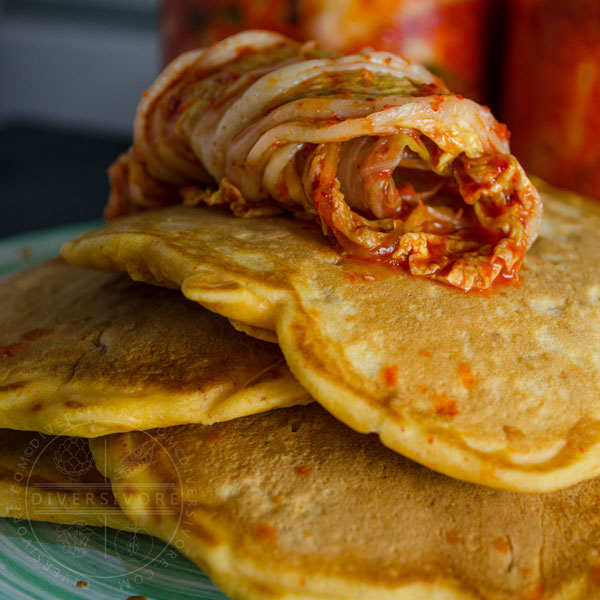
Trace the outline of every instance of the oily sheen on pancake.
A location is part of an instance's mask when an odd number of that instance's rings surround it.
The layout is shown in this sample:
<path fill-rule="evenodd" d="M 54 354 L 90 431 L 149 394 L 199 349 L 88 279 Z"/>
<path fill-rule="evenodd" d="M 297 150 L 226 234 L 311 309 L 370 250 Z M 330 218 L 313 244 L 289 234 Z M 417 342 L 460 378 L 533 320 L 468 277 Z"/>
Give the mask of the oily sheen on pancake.
<path fill-rule="evenodd" d="M 236 600 L 425 600 L 534 600 L 598 600 L 600 596 L 600 564 L 597 550 L 600 537 L 600 479 L 547 495 L 520 494 L 473 485 L 435 473 L 384 448 L 374 436 L 358 435 L 314 404 L 260 414 L 212 426 L 182 426 L 155 431 L 118 434 L 90 441 L 97 468 L 112 480 L 119 503 L 136 524 L 180 548 L 183 553 L 200 565 L 223 590 Z M 171 498 L 172 512 L 154 515 L 164 502 L 166 485 L 177 491 Z"/>
<path fill-rule="evenodd" d="M 234 330 L 226 320 L 185 299 L 177 292 L 137 284 L 119 274 L 108 274 L 76 268 L 58 259 L 23 272 L 0 284 L 0 427 L 88 437 L 115 432 L 194 422 L 216 422 L 309 400 L 307 394 L 291 375 L 277 346 L 258 341 Z"/>
<path fill-rule="evenodd" d="M 0 431 L 0 517 L 13 517 L 27 520 L 111 527 L 116 529 L 135 530 L 134 526 L 120 509 L 112 493 L 110 484 L 95 468 L 87 440 L 71 437 L 47 436 L 37 432 L 25 432 L 4 429 Z"/>
<path fill-rule="evenodd" d="M 525 258 L 520 284 L 497 289 L 487 296 L 466 293 L 385 266 L 342 258 L 312 227 L 285 218 L 235 219 L 216 210 L 180 207 L 126 217 L 63 246 L 63 255 L 75 264 L 126 271 L 135 279 L 181 288 L 184 294 L 215 312 L 259 328 L 274 330 L 286 360 L 296 378 L 329 412 L 359 432 L 376 432 L 387 446 L 431 468 L 458 478 L 495 487 L 534 492 L 558 489 L 600 474 L 600 237 L 600 207 L 584 198 L 541 186 L 546 210 L 541 235 Z"/>

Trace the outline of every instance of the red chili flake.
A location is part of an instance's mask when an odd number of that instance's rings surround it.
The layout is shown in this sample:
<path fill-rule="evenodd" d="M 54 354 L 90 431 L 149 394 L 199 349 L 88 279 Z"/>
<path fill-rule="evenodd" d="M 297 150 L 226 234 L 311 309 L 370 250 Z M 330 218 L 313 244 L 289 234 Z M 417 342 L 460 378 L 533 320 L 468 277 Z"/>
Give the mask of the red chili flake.
<path fill-rule="evenodd" d="M 389 387 L 396 386 L 398 382 L 398 365 L 390 365 L 382 368 L 381 375 L 385 383 Z"/>
<path fill-rule="evenodd" d="M 205 438 L 205 442 L 208 444 L 213 444 L 217 442 L 220 438 L 222 434 L 218 431 L 214 431 L 209 433 L 208 433 Z"/>
<path fill-rule="evenodd" d="M 352 95 L 349 90 L 343 90 L 340 95 L 341 95 L 342 98 L 347 99 L 351 99 L 352 97 Z"/>
<path fill-rule="evenodd" d="M 431 101 L 430 104 L 432 110 L 436 112 L 438 111 L 441 105 L 444 101 L 444 97 L 442 96 L 434 96 Z"/>
<path fill-rule="evenodd" d="M 431 352 L 425 349 L 421 349 L 419 352 L 420 355 L 426 358 L 431 358 L 432 355 Z"/>
<path fill-rule="evenodd" d="M 434 94 L 439 91 L 437 85 L 431 83 L 429 84 L 424 84 L 420 86 L 418 90 L 418 94 L 422 96 L 429 96 Z"/>
<path fill-rule="evenodd" d="M 493 547 L 499 552 L 503 554 L 507 554 L 510 549 L 509 545 L 504 537 L 496 537 L 492 542 Z"/>
<path fill-rule="evenodd" d="M 475 385 L 475 379 L 472 371 L 469 365 L 463 361 L 458 364 L 458 372 L 462 385 L 469 390 L 473 389 Z"/>
<path fill-rule="evenodd" d="M 584 453 L 585 451 L 585 449 L 584 448 L 580 446 L 579 448 L 578 446 L 578 450 L 580 453 Z"/>
<path fill-rule="evenodd" d="M 354 315 L 348 315 L 350 316 L 346 316 L 345 319 L 348 322 L 352 322 L 357 320 L 357 317 Z"/>
<path fill-rule="evenodd" d="M 386 57 L 388 58 L 384 59 L 384 62 L 389 65 L 391 63 L 392 59 L 391 57 Z"/>
<path fill-rule="evenodd" d="M 437 394 L 433 393 L 432 396 L 432 400 L 434 404 L 434 409 L 436 414 L 444 416 L 453 417 L 459 414 L 459 410 L 456 404 L 455 400 L 452 399 L 445 394 Z"/>
<path fill-rule="evenodd" d="M 459 543 L 460 539 L 460 538 L 459 534 L 455 531 L 454 530 L 450 530 L 445 533 L 445 537 L 446 541 L 450 544 L 455 544 Z"/>
<path fill-rule="evenodd" d="M 277 542 L 278 538 L 278 531 L 273 527 L 270 524 L 264 523 L 257 526 L 255 530 L 255 535 L 256 539 L 262 542 L 269 543 L 273 544 Z"/>
<path fill-rule="evenodd" d="M 19 354 L 25 350 L 28 346 L 28 344 L 21 342 L 14 342 L 0 348 L 0 358 L 11 358 Z"/>
<path fill-rule="evenodd" d="M 460 100 L 464 99 L 464 96 L 461 94 L 456 94 L 455 97 Z"/>
<path fill-rule="evenodd" d="M 309 466 L 301 465 L 303 466 L 296 467 L 294 470 L 295 474 L 299 477 L 305 477 L 309 475 L 312 470 L 313 469 Z"/>
<path fill-rule="evenodd" d="M 427 441 L 429 444 L 433 444 L 434 440 L 434 438 L 432 437 L 430 439 L 429 437 Z"/>
<path fill-rule="evenodd" d="M 418 391 L 423 394 L 426 394 L 429 390 L 428 386 L 424 385 L 419 385 L 418 387 Z"/>

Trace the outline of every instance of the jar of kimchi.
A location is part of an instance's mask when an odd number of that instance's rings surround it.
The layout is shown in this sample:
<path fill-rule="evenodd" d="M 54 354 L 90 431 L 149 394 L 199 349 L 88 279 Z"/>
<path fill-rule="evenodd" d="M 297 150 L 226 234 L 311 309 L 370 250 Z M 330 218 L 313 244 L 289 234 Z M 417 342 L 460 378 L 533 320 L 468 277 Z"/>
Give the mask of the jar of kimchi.
<path fill-rule="evenodd" d="M 511 12 L 509 20 L 509 42 L 503 104 L 503 117 L 512 132 L 512 150 L 527 169 L 555 184 L 600 198 L 600 0 L 511 0 Z"/>
<path fill-rule="evenodd" d="M 424 64 L 443 78 L 452 90 L 480 100 L 485 97 L 485 65 L 490 37 L 489 24 L 492 6 L 496 0 L 163 0 L 162 12 L 165 58 L 170 60 L 182 52 L 194 48 L 208 45 L 244 29 L 257 28 L 273 30 L 301 40 L 315 39 L 325 46 L 344 52 L 352 52 L 368 46 L 378 50 L 388 50 Z"/>

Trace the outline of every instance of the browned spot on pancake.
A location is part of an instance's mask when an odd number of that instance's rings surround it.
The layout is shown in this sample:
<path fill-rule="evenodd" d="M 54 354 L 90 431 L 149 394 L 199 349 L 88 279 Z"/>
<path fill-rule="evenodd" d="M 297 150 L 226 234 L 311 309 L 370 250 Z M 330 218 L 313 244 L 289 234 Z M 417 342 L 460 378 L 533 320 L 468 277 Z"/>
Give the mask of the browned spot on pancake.
<path fill-rule="evenodd" d="M 387 365 L 381 369 L 381 376 L 386 385 L 390 387 L 396 386 L 398 382 L 398 365 Z"/>
<path fill-rule="evenodd" d="M 267 523 L 262 523 L 256 527 L 254 533 L 257 540 L 264 543 L 275 544 L 278 539 L 278 531 L 274 527 Z"/>
<path fill-rule="evenodd" d="M 453 417 L 459 414 L 459 410 L 457 406 L 455 401 L 445 394 L 432 393 L 432 401 L 434 405 L 434 409 L 435 413 L 439 415 Z"/>
<path fill-rule="evenodd" d="M 29 344 L 22 342 L 14 342 L 0 348 L 0 358 L 11 358 L 16 356 L 26 350 Z"/>
<path fill-rule="evenodd" d="M 13 383 L 0 386 L 0 392 L 7 392 L 16 390 L 27 386 L 28 382 L 24 381 L 19 381 L 21 382 L 15 382 Z"/>
<path fill-rule="evenodd" d="M 510 548 L 505 538 L 503 537 L 496 537 L 492 542 L 493 547 L 499 552 L 503 554 L 506 554 L 509 550 Z"/>
<path fill-rule="evenodd" d="M 295 474 L 299 477 L 305 477 L 309 475 L 312 470 L 311 466 L 302 465 L 297 467 L 294 470 Z"/>
<path fill-rule="evenodd" d="M 42 402 L 38 401 L 37 401 L 30 406 L 29 409 L 31 412 L 37 412 L 41 409 L 43 405 Z"/>
<path fill-rule="evenodd" d="M 599 563 L 592 565 L 590 569 L 590 576 L 593 583 L 598 587 L 600 587 L 600 563 Z"/>
<path fill-rule="evenodd" d="M 64 402 L 64 406 L 66 407 L 75 409 L 80 408 L 84 406 L 84 404 L 78 401 L 73 400 L 69 400 Z"/>
<path fill-rule="evenodd" d="M 446 541 L 450 544 L 455 544 L 459 543 L 460 539 L 459 533 L 454 530 L 450 530 L 445 533 L 445 537 Z"/>
<path fill-rule="evenodd" d="M 222 434 L 218 431 L 215 431 L 208 433 L 205 438 L 205 442 L 208 444 L 214 444 L 220 439 L 221 435 Z"/>
<path fill-rule="evenodd" d="M 458 364 L 458 372 L 460 380 L 462 384 L 466 389 L 471 390 L 475 387 L 475 379 L 472 371 L 469 365 L 463 361 Z"/>
<path fill-rule="evenodd" d="M 420 355 L 426 358 L 431 358 L 432 355 L 431 352 L 425 349 L 421 349 L 419 352 Z"/>
<path fill-rule="evenodd" d="M 28 331 L 24 333 L 20 336 L 20 340 L 25 341 L 33 341 L 46 336 L 51 335 L 54 331 L 54 329 L 46 328 L 39 328 Z"/>

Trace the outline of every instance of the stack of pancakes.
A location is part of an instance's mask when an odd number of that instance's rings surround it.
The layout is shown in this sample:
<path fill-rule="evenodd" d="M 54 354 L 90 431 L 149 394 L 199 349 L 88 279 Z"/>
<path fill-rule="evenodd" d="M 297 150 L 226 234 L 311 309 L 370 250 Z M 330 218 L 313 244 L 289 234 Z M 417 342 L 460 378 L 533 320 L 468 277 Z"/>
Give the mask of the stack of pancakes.
<path fill-rule="evenodd" d="M 246 220 L 206 208 L 171 207 L 125 217 L 64 245 L 62 257 L 23 272 L 1 283 L 0 316 L 0 515 L 146 530 L 172 544 L 199 565 L 224 592 L 240 600 L 293 599 L 600 599 L 600 326 L 600 207 L 581 197 L 539 185 L 546 207 L 542 233 L 526 257 L 519 286 L 501 287 L 488 294 L 468 294 L 382 266 L 342 257 L 314 226 L 286 217 Z M 77 469 L 77 454 L 91 451 L 96 467 L 83 474 L 88 493 L 84 511 L 68 469 Z M 26 477 L 15 477 L 26 449 L 38 452 Z M 46 449 L 57 446 L 68 459 L 58 463 Z M 101 484 L 111 481 L 112 496 Z"/>

